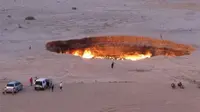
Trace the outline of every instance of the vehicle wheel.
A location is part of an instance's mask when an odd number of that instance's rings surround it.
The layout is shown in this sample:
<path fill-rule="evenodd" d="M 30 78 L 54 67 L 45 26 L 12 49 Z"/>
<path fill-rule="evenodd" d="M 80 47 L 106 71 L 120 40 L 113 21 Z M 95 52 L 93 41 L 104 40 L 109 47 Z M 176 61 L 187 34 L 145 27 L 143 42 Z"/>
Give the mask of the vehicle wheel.
<path fill-rule="evenodd" d="M 16 93 L 17 93 L 21 90 L 16 89 Z"/>

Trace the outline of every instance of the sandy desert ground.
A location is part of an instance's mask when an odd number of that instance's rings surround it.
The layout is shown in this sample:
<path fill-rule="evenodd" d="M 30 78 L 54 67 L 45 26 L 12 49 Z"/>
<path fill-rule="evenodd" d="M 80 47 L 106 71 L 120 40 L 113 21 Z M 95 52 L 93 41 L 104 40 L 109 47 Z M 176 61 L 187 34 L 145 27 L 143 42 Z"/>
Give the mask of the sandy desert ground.
<path fill-rule="evenodd" d="M 200 63 L 199 59 L 200 33 L 200 1 L 196 0 L 108 0 L 35 0 L 0 0 L 0 86 L 2 89 L 6 81 L 2 79 L 22 81 L 25 86 L 25 90 L 17 95 L 0 95 L 0 112 L 81 112 L 174 112 L 199 112 L 200 108 L 200 91 L 193 82 L 193 80 L 200 81 Z M 164 39 L 171 40 L 179 43 L 190 44 L 197 48 L 193 55 L 172 58 L 161 56 L 139 61 L 115 61 L 115 69 L 110 69 L 111 60 L 89 60 L 69 55 L 56 54 L 50 52 L 45 49 L 45 43 L 52 40 L 82 38 L 82 37 L 100 35 L 132 35 L 145 36 L 157 38 L 162 34 Z M 57 85 L 62 80 L 64 83 L 64 89 L 62 92 L 57 89 L 53 93 L 49 91 L 39 92 L 35 92 L 32 87 L 28 86 L 28 79 L 35 76 L 52 78 Z M 183 91 L 182 89 L 171 90 L 170 83 L 182 81 L 186 87 Z M 24 18 L 28 16 L 33 16 L 37 19 L 33 21 L 25 21 Z M 72 10 L 72 7 L 77 7 L 77 10 Z M 32 50 L 28 50 L 29 46 L 31 46 Z"/>

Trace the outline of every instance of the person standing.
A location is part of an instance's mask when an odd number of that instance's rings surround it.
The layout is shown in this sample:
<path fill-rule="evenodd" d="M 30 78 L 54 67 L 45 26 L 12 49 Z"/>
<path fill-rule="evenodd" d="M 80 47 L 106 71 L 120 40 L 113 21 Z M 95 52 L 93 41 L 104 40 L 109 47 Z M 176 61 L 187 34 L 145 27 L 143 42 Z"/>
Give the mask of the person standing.
<path fill-rule="evenodd" d="M 114 62 L 112 62 L 111 67 L 113 70 L 114 66 Z"/>
<path fill-rule="evenodd" d="M 35 80 L 35 84 L 36 82 L 36 81 L 38 78 L 36 75 Z"/>
<path fill-rule="evenodd" d="M 37 76 L 33 78 L 33 83 L 35 86 L 36 80 L 39 78 Z"/>
<path fill-rule="evenodd" d="M 31 77 L 29 80 L 30 82 L 31 87 L 33 84 L 33 78 Z"/>
<path fill-rule="evenodd" d="M 63 85 L 61 81 L 59 85 L 61 91 L 62 91 Z"/>
<path fill-rule="evenodd" d="M 161 33 L 160 35 L 160 39 L 163 40 L 163 37 Z"/>
<path fill-rule="evenodd" d="M 52 84 L 51 87 L 52 93 L 54 90 L 54 84 Z"/>

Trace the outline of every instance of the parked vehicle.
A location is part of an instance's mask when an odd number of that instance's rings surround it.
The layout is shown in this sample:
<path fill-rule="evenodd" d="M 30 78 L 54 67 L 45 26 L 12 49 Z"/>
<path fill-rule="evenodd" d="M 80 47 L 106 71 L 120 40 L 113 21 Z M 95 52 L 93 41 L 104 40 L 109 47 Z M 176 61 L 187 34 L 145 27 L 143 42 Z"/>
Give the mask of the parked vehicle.
<path fill-rule="evenodd" d="M 38 78 L 35 82 L 35 90 L 44 90 L 50 88 L 52 84 L 52 80 L 47 78 Z"/>
<path fill-rule="evenodd" d="M 23 84 L 21 82 L 17 81 L 12 81 L 8 83 L 7 84 L 4 89 L 4 93 L 17 93 L 22 90 L 23 90 Z"/>

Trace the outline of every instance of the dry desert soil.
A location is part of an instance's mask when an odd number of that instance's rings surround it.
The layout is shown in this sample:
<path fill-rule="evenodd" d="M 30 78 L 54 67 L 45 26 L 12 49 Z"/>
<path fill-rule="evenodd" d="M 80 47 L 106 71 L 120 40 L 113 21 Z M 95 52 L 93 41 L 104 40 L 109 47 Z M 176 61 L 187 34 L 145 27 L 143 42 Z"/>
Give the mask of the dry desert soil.
<path fill-rule="evenodd" d="M 24 85 L 24 90 L 16 95 L 4 95 L 0 94 L 0 112 L 199 112 L 200 108 L 200 90 L 194 82 L 194 80 L 198 83 L 200 79 L 200 63 L 199 58 L 200 54 L 199 50 L 200 42 L 200 1 L 198 0 L 102 0 L 0 0 L 0 88 L 1 92 L 8 80 L 20 80 Z M 159 56 L 139 61 L 115 61 L 115 65 L 114 69 L 110 69 L 111 60 L 91 59 L 93 60 L 84 59 L 70 55 L 58 54 L 45 50 L 45 44 L 50 41 L 59 40 L 77 39 L 90 36 L 111 35 L 126 35 L 145 36 L 155 38 L 160 38 L 161 33 L 164 39 L 193 46 L 197 49 L 190 55 L 178 57 L 171 57 Z M 55 84 L 55 91 L 42 91 L 36 92 L 29 85 L 29 77 L 43 77 L 52 78 Z M 171 89 L 170 85 L 173 81 L 176 83 L 180 81 L 184 83 L 185 89 Z M 60 81 L 64 83 L 62 92 L 57 88 Z M 28 16 L 34 16 L 36 20 L 24 20 Z M 73 11 L 72 7 L 77 7 Z M 31 50 L 28 49 L 31 45 Z"/>

